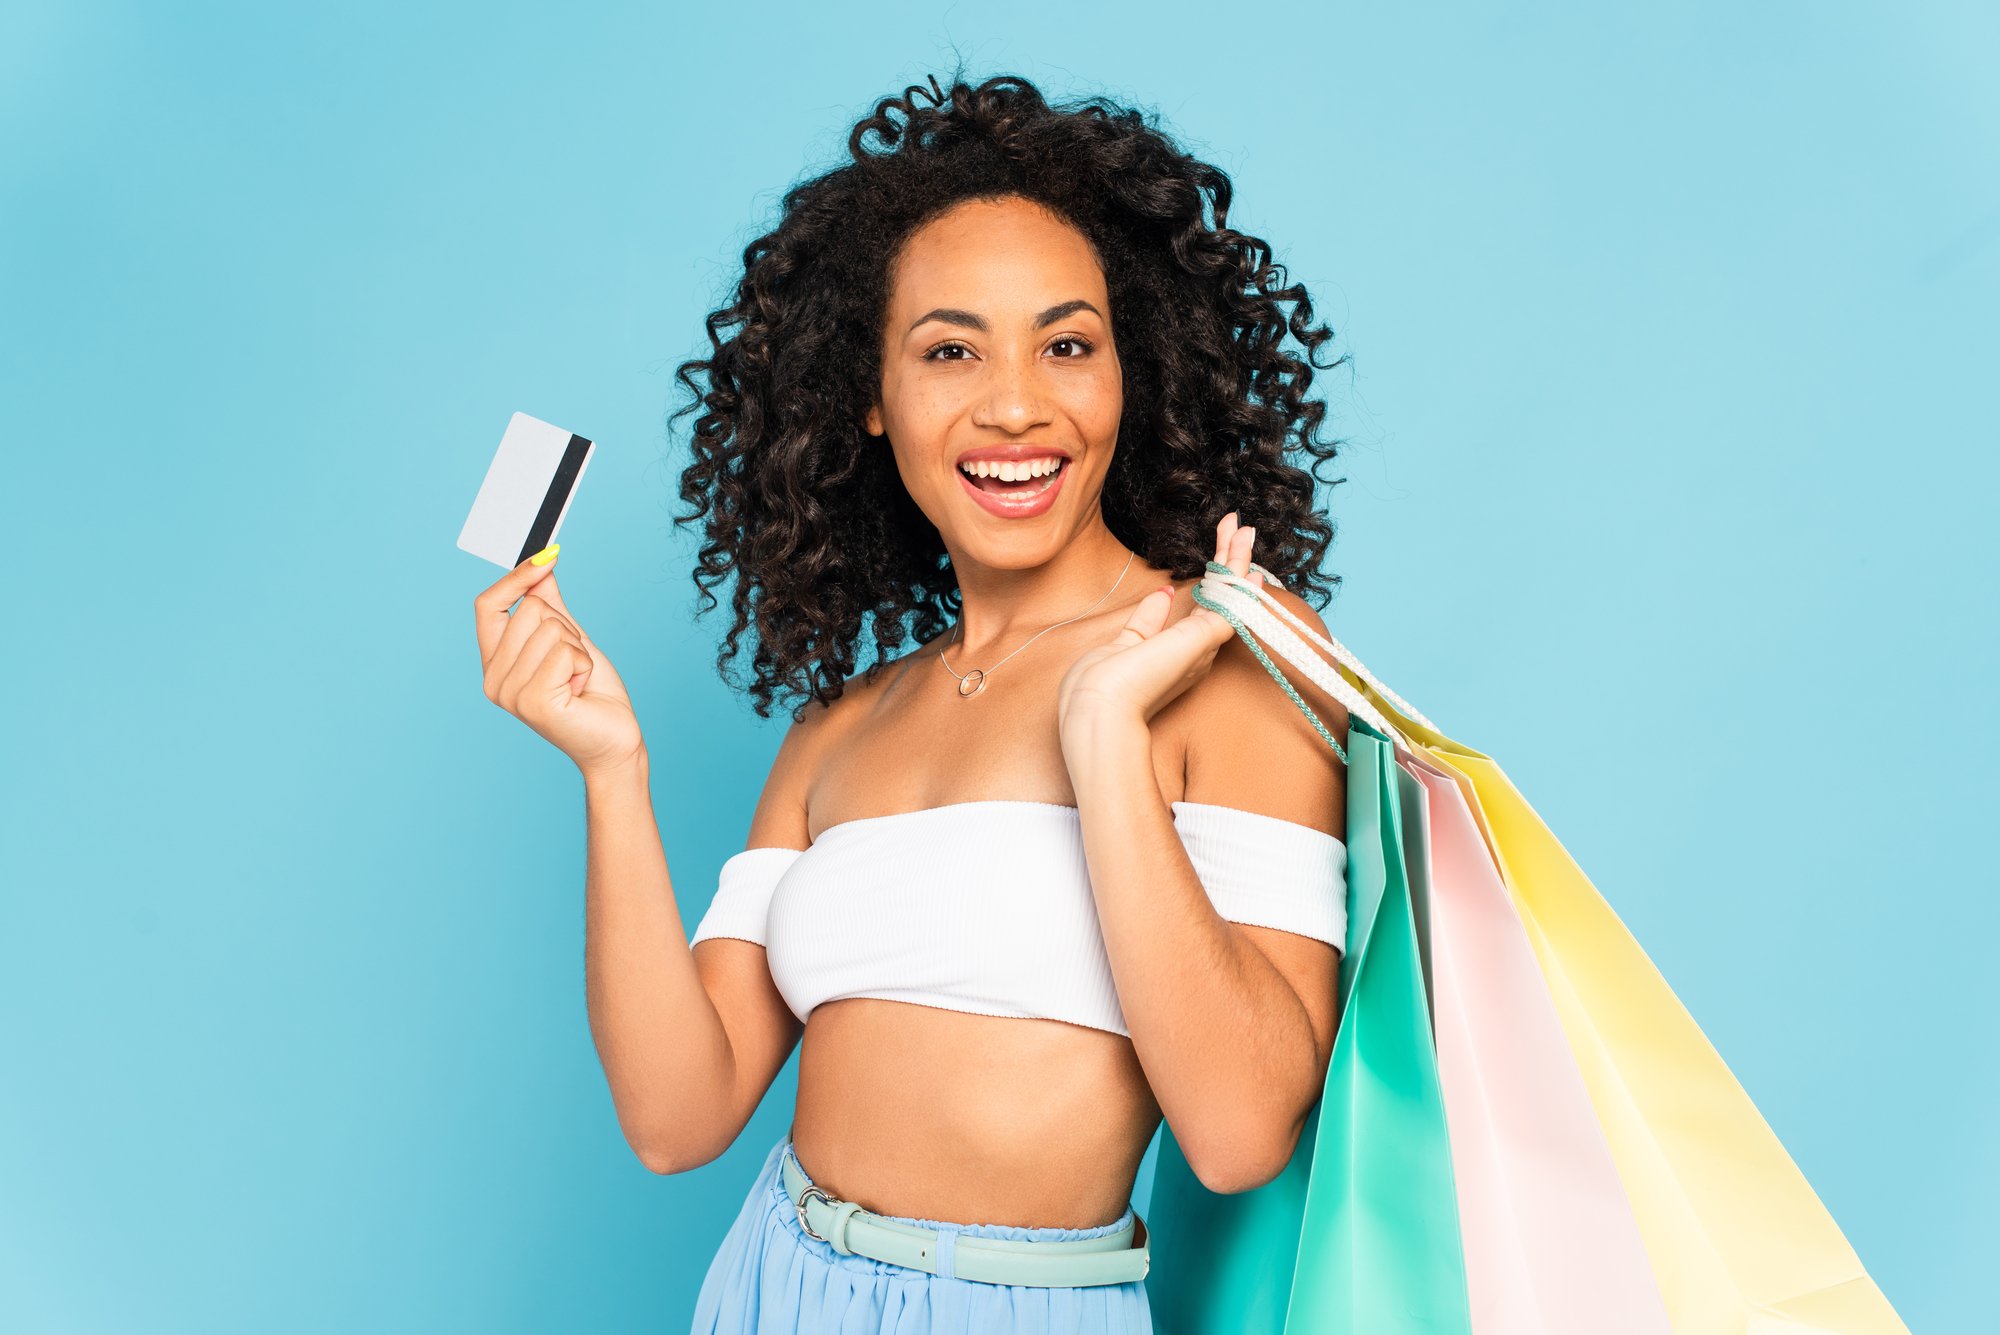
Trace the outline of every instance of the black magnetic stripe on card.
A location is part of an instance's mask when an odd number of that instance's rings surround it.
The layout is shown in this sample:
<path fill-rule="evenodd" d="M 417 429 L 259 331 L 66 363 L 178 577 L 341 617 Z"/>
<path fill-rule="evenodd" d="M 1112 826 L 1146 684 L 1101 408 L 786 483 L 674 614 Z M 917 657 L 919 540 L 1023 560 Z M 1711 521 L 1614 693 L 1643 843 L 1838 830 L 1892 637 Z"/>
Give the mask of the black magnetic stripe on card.
<path fill-rule="evenodd" d="M 516 559 L 516 565 L 539 552 L 549 545 L 558 519 L 575 484 L 591 445 L 588 439 L 573 434 L 555 472 L 521 551 Z"/>

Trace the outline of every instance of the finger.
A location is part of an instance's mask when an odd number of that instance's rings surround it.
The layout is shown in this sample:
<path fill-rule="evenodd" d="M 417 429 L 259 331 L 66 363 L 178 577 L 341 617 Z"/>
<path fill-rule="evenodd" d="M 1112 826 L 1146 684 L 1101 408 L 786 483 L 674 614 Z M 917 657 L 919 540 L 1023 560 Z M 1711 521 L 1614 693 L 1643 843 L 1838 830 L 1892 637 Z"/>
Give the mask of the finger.
<path fill-rule="evenodd" d="M 493 657 L 486 662 L 485 674 L 489 680 L 502 681 L 509 675 L 523 646 L 538 627 L 545 623 L 560 627 L 573 638 L 582 639 L 579 629 L 560 615 L 540 597 L 538 591 L 524 595 L 515 611 L 507 615 L 507 622 Z"/>
<path fill-rule="evenodd" d="M 1240 519 L 1238 512 L 1233 510 L 1223 516 L 1217 527 L 1216 546 L 1213 559 L 1218 562 L 1227 564 L 1230 544 L 1239 525 Z"/>
<path fill-rule="evenodd" d="M 500 691 L 512 673 L 527 642 L 539 627 L 545 624 L 568 630 L 566 625 L 537 595 L 525 595 L 518 609 L 511 614 L 506 614 L 506 623 L 492 656 L 484 663 L 483 674 L 489 687 L 488 694 L 497 704 L 502 702 Z"/>
<path fill-rule="evenodd" d="M 600 659 L 595 646 L 571 614 L 563 600 L 555 578 L 551 577 L 535 587 L 531 596 L 545 608 L 544 614 L 560 622 L 568 631 L 570 639 L 584 659 L 584 665 L 573 673 L 570 685 L 573 694 L 580 694 L 590 674 Z"/>
<path fill-rule="evenodd" d="M 518 620 L 526 613 L 530 614 L 532 620 L 551 619 L 558 621 L 574 636 L 582 640 L 582 630 L 569 615 L 554 602 L 548 600 L 552 580 L 539 585 L 530 593 L 524 596 L 520 604 L 511 615 Z"/>
<path fill-rule="evenodd" d="M 537 672 L 543 667 L 550 654 L 558 652 L 559 646 L 569 644 L 582 653 L 582 647 L 569 638 L 561 622 L 551 618 L 543 620 L 531 630 L 504 676 L 497 693 L 498 703 L 516 713 L 524 692 L 531 688 Z"/>
<path fill-rule="evenodd" d="M 506 629 L 507 610 L 536 584 L 553 574 L 556 557 L 552 556 L 546 564 L 535 565 L 532 558 L 527 559 L 475 596 L 475 622 L 482 663 L 490 660 Z"/>
<path fill-rule="evenodd" d="M 561 636 L 560 623 L 550 620 L 532 623 L 526 618 L 515 618 L 509 626 L 487 674 L 492 687 L 489 693 L 496 703 L 511 711 L 515 710 L 523 684 L 528 680 L 548 650 Z"/>
<path fill-rule="evenodd" d="M 535 594 L 549 602 L 553 609 L 564 617 L 573 633 L 577 636 L 594 660 L 603 661 L 603 656 L 591 638 L 568 608 L 554 577 L 552 576 L 534 589 Z"/>
<path fill-rule="evenodd" d="M 530 604 L 525 613 L 507 616 L 498 642 L 482 667 L 487 696 L 496 703 L 504 705 L 502 692 L 506 682 L 515 667 L 527 641 L 544 619 L 535 609 L 540 603 Z"/>
<path fill-rule="evenodd" d="M 1252 558 L 1252 552 L 1256 530 L 1254 526 L 1245 526 L 1238 529 L 1233 536 L 1230 555 L 1223 560 L 1237 575 L 1247 575 Z"/>
<path fill-rule="evenodd" d="M 526 689 L 532 698 L 558 704 L 581 693 L 580 679 L 587 680 L 591 669 L 590 658 L 581 645 L 571 640 L 564 640 L 554 645 L 531 676 Z"/>

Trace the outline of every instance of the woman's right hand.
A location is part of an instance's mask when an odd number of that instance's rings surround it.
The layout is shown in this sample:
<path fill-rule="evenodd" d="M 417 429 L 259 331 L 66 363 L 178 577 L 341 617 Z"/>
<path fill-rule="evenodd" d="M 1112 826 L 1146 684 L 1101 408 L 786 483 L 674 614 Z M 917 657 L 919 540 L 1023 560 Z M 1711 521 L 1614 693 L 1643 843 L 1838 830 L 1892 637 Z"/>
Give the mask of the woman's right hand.
<path fill-rule="evenodd" d="M 487 698 L 517 717 L 571 758 L 586 776 L 626 764 L 643 751 L 643 738 L 626 688 L 610 661 L 576 623 L 557 588 L 553 559 L 541 567 L 526 559 L 475 597 L 476 628 Z"/>

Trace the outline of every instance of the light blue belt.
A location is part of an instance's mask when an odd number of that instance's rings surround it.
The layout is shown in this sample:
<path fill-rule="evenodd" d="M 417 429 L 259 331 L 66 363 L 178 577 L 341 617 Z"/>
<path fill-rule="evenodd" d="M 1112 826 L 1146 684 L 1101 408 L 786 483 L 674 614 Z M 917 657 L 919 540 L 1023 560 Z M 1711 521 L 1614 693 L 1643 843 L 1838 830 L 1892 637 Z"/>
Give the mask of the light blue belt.
<path fill-rule="evenodd" d="M 1050 1287 L 1075 1287 L 1133 1282 L 1144 1278 L 1149 1267 L 1149 1241 L 1143 1220 L 1135 1212 L 1132 1221 L 1114 1232 L 1077 1239 L 1029 1240 L 956 1234 L 950 1273 L 961 1279 L 998 1284 Z M 832 1196 L 806 1178 L 788 1143 L 782 1155 L 782 1182 L 807 1234 L 830 1245 L 843 1254 L 856 1254 L 933 1274 L 942 1274 L 941 1231 L 892 1220 Z"/>

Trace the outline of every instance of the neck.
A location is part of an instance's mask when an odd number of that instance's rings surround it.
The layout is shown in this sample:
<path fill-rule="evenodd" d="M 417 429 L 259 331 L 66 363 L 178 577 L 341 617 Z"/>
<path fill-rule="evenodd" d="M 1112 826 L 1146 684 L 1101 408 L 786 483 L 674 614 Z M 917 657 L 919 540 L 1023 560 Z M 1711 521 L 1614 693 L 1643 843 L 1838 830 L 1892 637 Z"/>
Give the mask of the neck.
<path fill-rule="evenodd" d="M 974 664 L 1018 646 L 1028 636 L 1091 610 L 1093 617 L 1133 603 L 1158 581 L 1147 578 L 1150 566 L 1114 537 L 1099 517 L 1048 561 L 1028 568 L 1003 568 L 980 563 L 947 542 L 962 598 L 958 633 L 951 652 L 955 660 L 961 655 Z"/>

